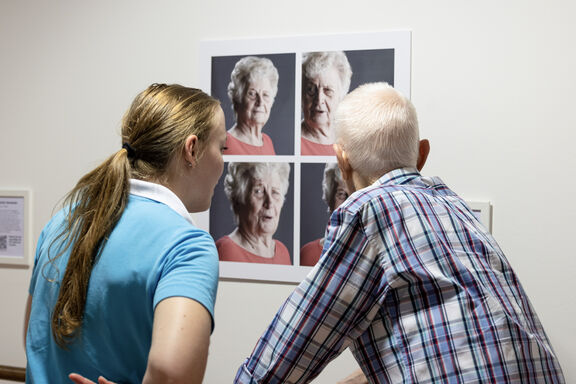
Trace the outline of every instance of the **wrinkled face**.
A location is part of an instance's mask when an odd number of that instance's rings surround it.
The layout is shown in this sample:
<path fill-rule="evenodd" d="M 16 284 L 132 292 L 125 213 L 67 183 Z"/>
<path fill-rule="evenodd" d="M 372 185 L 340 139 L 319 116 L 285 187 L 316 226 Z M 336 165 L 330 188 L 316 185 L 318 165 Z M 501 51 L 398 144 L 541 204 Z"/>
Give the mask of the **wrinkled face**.
<path fill-rule="evenodd" d="M 272 235 L 276 232 L 282 207 L 284 202 L 284 196 L 282 192 L 282 182 L 277 174 L 269 173 L 263 176 L 253 179 L 251 185 L 249 192 L 246 206 L 241 210 L 240 217 L 240 225 L 249 233 L 255 236 L 259 236 Z"/>
<path fill-rule="evenodd" d="M 341 84 L 338 72 L 335 68 L 331 67 L 325 70 L 318 76 L 314 78 L 305 78 L 302 91 L 302 105 L 305 123 L 310 128 L 325 128 L 330 126 L 333 116 L 341 99 Z"/>
<path fill-rule="evenodd" d="M 334 193 L 333 201 L 333 205 L 331 208 L 332 212 L 333 211 L 337 208 L 348 198 L 349 194 L 347 190 L 346 184 L 342 180 L 338 180 L 336 189 Z"/>
<path fill-rule="evenodd" d="M 269 80 L 265 78 L 255 79 L 256 80 L 249 81 L 244 91 L 244 95 L 241 100 L 240 104 L 237 109 L 238 122 L 242 124 L 253 125 L 264 125 L 268 120 L 272 106 L 274 102 L 274 90 Z"/>
<path fill-rule="evenodd" d="M 224 114 L 220 107 L 214 118 L 214 125 L 205 144 L 205 148 L 199 160 L 196 169 L 197 174 L 192 187 L 198 190 L 194 203 L 193 209 L 188 208 L 190 212 L 199 212 L 209 209 L 214 189 L 223 171 L 224 165 L 222 154 L 226 144 L 226 132 Z"/>

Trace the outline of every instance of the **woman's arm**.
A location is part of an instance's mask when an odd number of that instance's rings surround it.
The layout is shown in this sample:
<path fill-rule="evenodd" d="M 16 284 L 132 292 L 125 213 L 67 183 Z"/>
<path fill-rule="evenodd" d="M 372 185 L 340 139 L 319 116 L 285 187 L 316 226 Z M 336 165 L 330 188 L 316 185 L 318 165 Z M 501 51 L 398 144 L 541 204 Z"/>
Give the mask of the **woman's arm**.
<path fill-rule="evenodd" d="M 367 378 L 366 377 L 363 373 L 361 369 L 358 369 L 342 380 L 337 383 L 338 384 L 368 384 Z"/>
<path fill-rule="evenodd" d="M 170 297 L 160 302 L 155 309 L 151 349 L 149 355 L 147 367 L 142 384 L 165 383 L 202 383 L 207 361 L 208 352 L 211 329 L 211 317 L 206 308 L 194 300 L 183 297 Z M 75 384 L 95 384 L 94 382 L 78 374 L 72 374 L 68 376 Z M 102 377 L 98 377 L 98 384 L 114 384 Z"/>
<path fill-rule="evenodd" d="M 205 307 L 196 301 L 188 298 L 180 297 L 170 297 L 160 302 L 155 309 L 152 342 L 146 371 L 143 382 L 145 384 L 165 382 L 184 383 L 202 383 L 207 361 L 211 328 L 211 316 Z"/>
<path fill-rule="evenodd" d="M 33 296 L 29 295 L 26 303 L 25 314 L 23 332 L 23 338 L 24 348 L 26 348 L 26 339 L 27 331 L 29 323 L 30 315 L 31 311 L 32 297 Z"/>

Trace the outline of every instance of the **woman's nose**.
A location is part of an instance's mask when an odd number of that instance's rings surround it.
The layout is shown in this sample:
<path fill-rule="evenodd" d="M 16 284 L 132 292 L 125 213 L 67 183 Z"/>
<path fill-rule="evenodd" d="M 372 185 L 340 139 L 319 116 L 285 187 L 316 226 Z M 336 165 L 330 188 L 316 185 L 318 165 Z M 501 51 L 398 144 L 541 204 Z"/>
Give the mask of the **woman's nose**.
<path fill-rule="evenodd" d="M 262 94 L 260 93 L 256 93 L 256 96 L 255 101 L 256 105 L 261 105 L 263 98 L 262 99 Z"/>
<path fill-rule="evenodd" d="M 270 206 L 272 198 L 271 195 L 268 191 L 264 191 L 263 205 L 267 208 Z"/>
<path fill-rule="evenodd" d="M 321 105 L 325 100 L 325 96 L 323 92 L 319 91 L 318 91 L 315 96 L 316 101 L 317 105 Z"/>

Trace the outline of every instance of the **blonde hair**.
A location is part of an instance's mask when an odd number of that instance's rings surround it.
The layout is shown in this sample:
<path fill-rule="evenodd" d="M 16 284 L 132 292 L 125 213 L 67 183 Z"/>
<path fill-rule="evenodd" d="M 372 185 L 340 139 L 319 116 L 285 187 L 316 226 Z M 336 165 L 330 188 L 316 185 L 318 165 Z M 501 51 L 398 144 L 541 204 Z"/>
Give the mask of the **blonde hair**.
<path fill-rule="evenodd" d="M 357 88 L 346 96 L 339 105 L 335 120 L 337 141 L 347 153 L 351 167 L 361 174 L 370 178 L 379 177 L 391 170 L 403 167 L 416 167 L 418 157 L 419 137 L 418 123 L 415 108 L 410 101 L 387 83 L 382 82 L 365 84 Z"/>
<path fill-rule="evenodd" d="M 128 199 L 130 178 L 160 181 L 172 156 L 183 148 L 186 137 L 194 133 L 201 143 L 206 141 L 213 125 L 214 116 L 219 107 L 219 102 L 200 90 L 179 85 L 153 84 L 136 97 L 123 119 L 122 130 L 123 148 L 111 156 L 95 169 L 82 177 L 65 198 L 64 205 L 67 209 L 65 225 L 50 247 L 56 242 L 63 245 L 62 250 L 54 257 L 49 257 L 49 263 L 53 264 L 66 250 L 70 249 L 70 255 L 60 287 L 59 295 L 52 314 L 52 333 L 59 346 L 66 347 L 77 335 L 83 320 L 89 282 L 93 267 L 109 236 L 125 209 Z"/>

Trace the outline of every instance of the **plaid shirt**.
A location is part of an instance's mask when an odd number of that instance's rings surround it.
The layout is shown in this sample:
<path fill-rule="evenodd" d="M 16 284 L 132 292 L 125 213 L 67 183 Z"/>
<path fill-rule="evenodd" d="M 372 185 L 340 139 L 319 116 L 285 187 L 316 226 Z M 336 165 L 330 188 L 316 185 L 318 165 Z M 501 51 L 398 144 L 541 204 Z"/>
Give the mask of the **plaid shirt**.
<path fill-rule="evenodd" d="M 565 383 L 560 366 L 536 314 L 510 265 L 496 242 L 461 199 L 437 178 L 423 178 L 414 168 L 390 171 L 371 186 L 356 192 L 331 216 L 322 257 L 305 280 L 299 285 L 283 305 L 236 376 L 236 383 L 301 383 L 311 381 L 337 355 L 349 346 L 370 383 Z"/>

